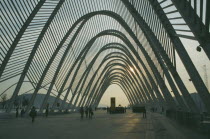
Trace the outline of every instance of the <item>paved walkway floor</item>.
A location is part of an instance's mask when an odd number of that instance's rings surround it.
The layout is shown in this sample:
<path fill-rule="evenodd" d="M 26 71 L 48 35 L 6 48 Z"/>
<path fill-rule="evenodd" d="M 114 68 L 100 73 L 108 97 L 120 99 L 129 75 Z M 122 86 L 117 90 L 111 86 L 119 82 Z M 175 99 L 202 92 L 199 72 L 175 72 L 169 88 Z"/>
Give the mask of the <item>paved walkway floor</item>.
<path fill-rule="evenodd" d="M 185 129 L 162 115 L 154 113 L 148 113 L 147 118 L 143 119 L 141 114 L 132 113 L 129 111 L 125 114 L 106 114 L 106 111 L 96 111 L 93 119 L 85 119 L 81 120 L 78 113 L 50 116 L 48 118 L 42 117 L 36 117 L 35 123 L 31 123 L 31 118 L 0 118 L 0 139 L 189 139 L 208 139 L 204 136 Z"/>

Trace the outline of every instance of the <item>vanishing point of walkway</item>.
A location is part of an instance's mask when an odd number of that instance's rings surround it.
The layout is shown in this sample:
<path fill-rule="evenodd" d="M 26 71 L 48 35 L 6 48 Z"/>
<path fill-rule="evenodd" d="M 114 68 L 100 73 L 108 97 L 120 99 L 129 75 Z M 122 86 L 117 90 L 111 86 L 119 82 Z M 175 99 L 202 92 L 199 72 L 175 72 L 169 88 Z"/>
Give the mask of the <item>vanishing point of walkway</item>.
<path fill-rule="evenodd" d="M 81 116 L 77 113 L 49 116 L 48 118 L 40 117 L 36 118 L 35 123 L 31 123 L 31 118 L 20 118 L 16 119 L 14 118 L 10 118 L 0 117 L 0 139 L 189 139 L 205 139 L 205 137 L 189 130 L 188 130 L 163 116 L 163 115 L 155 113 L 148 113 L 146 120 L 142 118 L 142 114 L 134 113 L 129 111 L 125 114 L 106 114 L 106 111 L 96 111 L 93 120 L 84 118 L 82 121 L 79 117 Z"/>

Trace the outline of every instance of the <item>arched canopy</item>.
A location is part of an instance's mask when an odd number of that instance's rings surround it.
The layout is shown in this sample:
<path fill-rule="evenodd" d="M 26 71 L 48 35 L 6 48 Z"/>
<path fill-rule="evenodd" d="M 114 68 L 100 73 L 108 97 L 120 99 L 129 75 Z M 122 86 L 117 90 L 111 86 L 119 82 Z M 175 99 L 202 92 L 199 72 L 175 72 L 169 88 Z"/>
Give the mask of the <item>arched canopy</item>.
<path fill-rule="evenodd" d="M 210 97 L 209 92 L 180 38 L 184 38 L 195 41 L 199 44 L 198 51 L 201 47 L 206 57 L 210 58 L 209 11 L 209 1 L 204 0 L 206 4 L 200 3 L 200 12 L 187 0 L 106 0 L 51 0 L 15 1 L 10 0 L 1 2 L 2 27 L 1 32 L 0 67 L 0 88 L 4 88 L 0 95 L 8 94 L 10 98 L 7 105 L 7 112 L 11 111 L 14 102 L 23 91 L 24 85 L 27 81 L 31 84 L 31 88 L 27 92 L 31 91 L 31 95 L 27 111 L 31 108 L 37 96 L 42 88 L 46 89 L 43 100 L 40 104 L 40 111 L 46 108 L 50 95 L 54 94 L 55 100 L 50 106 L 56 110 L 57 103 L 61 101 L 60 110 L 69 109 L 74 109 L 81 106 L 98 105 L 102 96 L 110 84 L 116 84 L 120 86 L 131 104 L 134 105 L 141 104 L 149 107 L 155 105 L 172 109 L 181 109 L 185 111 L 200 112 L 189 93 L 189 89 L 183 81 L 177 69 L 176 61 L 177 57 L 181 60 L 184 67 L 201 99 L 205 106 L 206 111 L 210 112 Z"/>

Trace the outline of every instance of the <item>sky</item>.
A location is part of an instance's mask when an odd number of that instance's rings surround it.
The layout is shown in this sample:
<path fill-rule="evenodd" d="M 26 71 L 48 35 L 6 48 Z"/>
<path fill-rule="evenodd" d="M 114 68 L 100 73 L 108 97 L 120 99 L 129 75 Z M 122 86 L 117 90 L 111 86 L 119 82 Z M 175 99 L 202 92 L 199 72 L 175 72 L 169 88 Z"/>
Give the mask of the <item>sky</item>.
<path fill-rule="evenodd" d="M 206 65 L 206 69 L 208 78 L 208 84 L 210 90 L 210 63 L 206 55 L 205 55 L 203 50 L 200 52 L 196 51 L 196 47 L 198 46 L 198 43 L 195 41 L 187 39 L 181 39 L 188 53 L 195 65 L 201 77 L 204 81 L 205 83 L 204 76 L 204 70 L 203 65 Z M 124 93 L 118 85 L 110 85 L 106 91 L 105 92 L 99 104 L 109 106 L 110 104 L 110 98 L 112 97 L 116 97 L 116 105 L 117 107 L 120 103 L 123 106 L 127 106 L 129 103 Z M 176 56 L 177 70 L 179 74 L 190 93 L 196 92 L 196 91 L 192 83 L 192 82 L 189 81 L 189 77 L 181 61 L 177 55 Z M 27 83 L 21 88 L 22 90 L 21 92 L 27 91 L 29 87 L 29 85 L 31 89 L 31 85 L 28 83 Z M 2 84 L 1 82 L 0 87 L 0 92 L 3 92 L 5 88 L 3 88 L 1 87 L 5 85 L 8 83 Z M 9 81 L 7 81 L 11 84 L 16 82 L 16 80 L 12 79 Z M 8 90 L 9 92 L 14 89 L 14 87 L 10 89 L 12 90 Z"/>
<path fill-rule="evenodd" d="M 208 88 L 210 91 L 210 64 L 209 60 L 205 54 L 203 50 L 200 52 L 197 51 L 196 48 L 199 44 L 195 41 L 181 38 L 181 40 L 187 51 L 190 57 L 204 82 L 205 84 L 206 82 L 204 78 L 204 65 L 206 65 L 206 69 L 208 80 L 208 84 L 209 88 Z M 99 105 L 103 105 L 110 106 L 110 98 L 112 97 L 116 97 L 116 105 L 117 107 L 120 103 L 123 106 L 127 106 L 129 103 L 124 93 L 121 88 L 117 85 L 111 85 L 105 92 L 99 104 Z M 192 82 L 189 81 L 190 78 L 183 65 L 178 55 L 176 53 L 176 56 L 177 70 L 180 76 L 187 88 L 190 93 L 192 93 L 197 92 L 194 87 L 192 83 Z M 166 83 L 167 85 L 167 82 Z"/>
<path fill-rule="evenodd" d="M 114 84 L 112 86 L 111 84 L 104 94 L 99 104 L 99 106 L 104 106 L 102 105 L 109 106 L 110 106 L 110 99 L 111 97 L 115 97 L 116 105 L 117 106 L 121 105 L 121 106 L 125 107 L 125 106 L 127 107 L 129 103 L 127 98 L 123 91 L 118 85 Z"/>
<path fill-rule="evenodd" d="M 197 41 L 181 38 L 180 39 L 184 46 L 188 53 L 188 54 L 193 62 L 202 79 L 206 85 L 209 91 L 210 91 L 210 63 L 208 58 L 202 49 L 201 53 L 200 51 L 199 53 L 196 49 L 199 45 Z M 117 93 L 117 100 L 120 100 L 120 103 L 123 105 L 128 105 L 128 101 L 123 99 L 125 96 L 124 94 L 123 96 L 123 92 L 118 86 L 114 85 L 111 85 L 106 91 L 100 102 L 100 104 L 103 104 L 110 105 L 110 97 L 114 97 Z M 179 57 L 176 52 L 176 60 L 177 68 L 176 68 L 182 80 L 190 93 L 192 93 L 197 92 L 195 88 L 191 81 L 189 81 L 190 78 L 183 65 Z M 197 5 L 197 11 L 198 15 L 200 15 L 200 11 L 199 6 L 200 8 L 200 3 L 198 0 Z M 206 2 L 206 0 L 204 0 L 203 3 L 204 7 L 203 11 L 207 11 L 206 10 L 205 8 Z M 188 28 L 186 25 L 185 27 L 186 31 Z M 192 6 L 194 6 L 193 1 L 192 2 Z M 203 18 L 203 23 L 205 20 L 205 18 Z M 167 10 L 173 10 L 171 9 L 164 9 Z M 207 77 L 207 81 L 205 77 L 205 75 Z M 164 3 L 167 5 L 167 2 Z M 116 92 L 116 94 L 114 93 L 111 92 Z M 203 12 L 204 15 L 205 12 Z M 206 15 L 202 16 L 205 17 L 205 16 Z M 168 84 L 167 81 L 166 84 Z M 205 73 L 206 71 L 206 75 Z M 122 101 L 121 99 L 122 97 Z"/>

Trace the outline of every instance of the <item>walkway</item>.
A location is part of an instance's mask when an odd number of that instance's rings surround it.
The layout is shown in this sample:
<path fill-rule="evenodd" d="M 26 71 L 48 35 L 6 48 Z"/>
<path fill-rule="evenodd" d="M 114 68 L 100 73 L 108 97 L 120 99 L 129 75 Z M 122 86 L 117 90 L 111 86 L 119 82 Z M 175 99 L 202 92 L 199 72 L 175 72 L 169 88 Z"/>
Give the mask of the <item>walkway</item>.
<path fill-rule="evenodd" d="M 141 114 L 137 114 L 129 112 L 129 111 L 125 114 L 114 114 L 112 115 L 108 114 L 104 111 L 97 111 L 93 120 L 87 119 L 80 120 L 78 113 L 52 116 L 47 117 L 49 118 L 38 117 L 33 125 L 29 118 L 17 118 L 19 119 L 11 118 L 0 118 L 0 139 L 19 139 L 23 138 L 28 139 L 189 139 L 205 139 L 205 137 L 183 128 L 161 115 L 159 114 L 148 114 L 147 119 L 143 119 Z"/>

